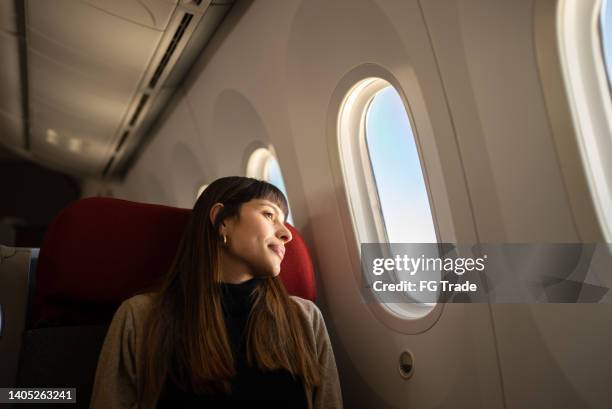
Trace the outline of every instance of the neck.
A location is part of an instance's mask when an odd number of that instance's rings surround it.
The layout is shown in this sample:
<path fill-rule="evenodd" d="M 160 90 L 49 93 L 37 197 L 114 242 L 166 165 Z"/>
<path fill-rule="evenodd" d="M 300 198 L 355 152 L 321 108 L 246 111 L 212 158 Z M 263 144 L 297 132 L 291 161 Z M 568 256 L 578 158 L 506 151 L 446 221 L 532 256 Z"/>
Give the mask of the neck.
<path fill-rule="evenodd" d="M 254 278 L 251 268 L 242 260 L 238 259 L 222 250 L 220 264 L 221 280 L 226 283 L 235 284 L 239 284 Z"/>
<path fill-rule="evenodd" d="M 240 284 L 254 278 L 252 275 L 242 274 L 243 275 L 229 274 L 224 274 L 222 271 L 222 282 L 232 284 Z"/>

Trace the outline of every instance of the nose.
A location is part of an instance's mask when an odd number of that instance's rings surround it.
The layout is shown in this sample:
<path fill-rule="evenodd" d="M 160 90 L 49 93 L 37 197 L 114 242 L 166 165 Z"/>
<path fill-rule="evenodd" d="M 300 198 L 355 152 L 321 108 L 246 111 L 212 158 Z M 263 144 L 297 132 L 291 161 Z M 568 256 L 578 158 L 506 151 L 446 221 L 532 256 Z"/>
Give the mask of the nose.
<path fill-rule="evenodd" d="M 285 244 L 291 241 L 292 239 L 292 234 L 288 227 L 284 224 L 282 224 L 280 229 L 279 229 L 277 233 L 277 237 L 282 240 Z"/>

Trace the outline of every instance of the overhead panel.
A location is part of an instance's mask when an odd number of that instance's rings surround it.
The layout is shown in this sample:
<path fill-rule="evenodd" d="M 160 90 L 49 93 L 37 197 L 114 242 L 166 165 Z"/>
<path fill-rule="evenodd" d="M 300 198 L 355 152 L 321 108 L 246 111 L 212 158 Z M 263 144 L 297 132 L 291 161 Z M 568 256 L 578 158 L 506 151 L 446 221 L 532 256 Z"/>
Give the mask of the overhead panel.
<path fill-rule="evenodd" d="M 122 175 L 147 143 L 151 126 L 231 6 L 232 0 L 218 5 L 211 0 L 58 0 L 0 1 L 0 90 L 0 144 L 41 164 L 82 177 Z"/>
<path fill-rule="evenodd" d="M 112 15 L 119 16 L 131 22 L 162 31 L 165 30 L 170 20 L 171 13 L 175 9 L 177 0 L 150 0 L 146 1 L 106 0 L 82 0 L 82 1 L 107 12 Z"/>
<path fill-rule="evenodd" d="M 153 136 L 152 130 L 155 122 L 197 57 L 208 42 L 231 7 L 231 2 L 220 4 L 208 1 L 185 2 L 174 14 L 147 71 L 140 94 L 133 101 L 127 117 L 118 133 L 114 149 L 103 172 L 103 176 L 124 177 Z"/>
<path fill-rule="evenodd" d="M 26 25 L 32 152 L 35 157 L 57 163 L 70 163 L 85 174 L 99 174 L 106 163 L 108 147 L 123 119 L 162 36 L 176 5 L 168 0 L 120 1 L 28 0 L 26 8 Z"/>

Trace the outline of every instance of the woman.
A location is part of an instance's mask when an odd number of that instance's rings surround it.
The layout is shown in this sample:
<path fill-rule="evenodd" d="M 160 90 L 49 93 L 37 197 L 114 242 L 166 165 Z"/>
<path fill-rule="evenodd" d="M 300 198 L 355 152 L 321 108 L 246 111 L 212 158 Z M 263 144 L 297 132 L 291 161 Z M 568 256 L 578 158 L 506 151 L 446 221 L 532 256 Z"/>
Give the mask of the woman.
<path fill-rule="evenodd" d="M 285 197 L 276 187 L 265 182 L 243 177 L 225 177 L 210 184 L 197 201 L 169 272 L 155 292 L 138 295 L 125 301 L 116 312 L 100 355 L 91 403 L 91 408 L 150 408 L 183 407 L 218 408 L 264 406 L 270 408 L 341 408 L 342 404 L 339 382 L 332 349 L 321 313 L 313 302 L 288 295 L 278 276 L 285 246 L 293 237 L 284 224 L 288 209 Z"/>

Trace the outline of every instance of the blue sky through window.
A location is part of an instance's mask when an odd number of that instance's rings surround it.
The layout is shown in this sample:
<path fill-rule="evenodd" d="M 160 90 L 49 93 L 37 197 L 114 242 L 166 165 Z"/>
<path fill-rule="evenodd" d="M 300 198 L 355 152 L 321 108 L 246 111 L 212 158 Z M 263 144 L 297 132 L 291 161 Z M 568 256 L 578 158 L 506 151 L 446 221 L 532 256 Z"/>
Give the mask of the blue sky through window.
<path fill-rule="evenodd" d="M 607 0 L 602 3 L 601 18 L 601 26 L 602 38 L 604 57 L 609 83 L 612 78 L 612 8 Z"/>
<path fill-rule="evenodd" d="M 389 241 L 393 243 L 416 243 L 437 242 L 431 210 L 414 137 L 406 110 L 400 96 L 393 87 L 386 87 L 376 94 L 369 107 L 366 115 L 366 139 Z"/>
<path fill-rule="evenodd" d="M 268 182 L 274 185 L 280 189 L 288 200 L 287 192 L 281 170 L 278 161 L 274 157 L 270 157 L 267 162 L 268 170 Z M 287 217 L 287 222 L 293 225 L 293 221 L 290 208 L 289 213 Z"/>

